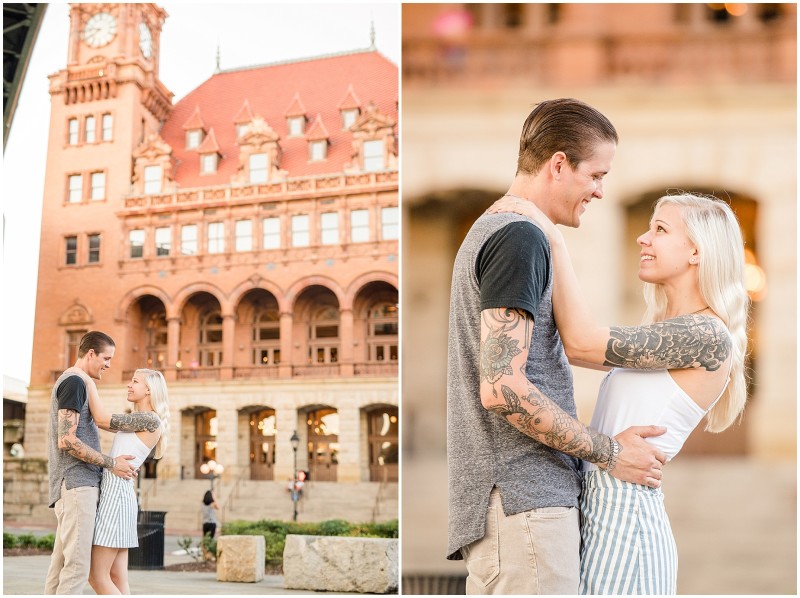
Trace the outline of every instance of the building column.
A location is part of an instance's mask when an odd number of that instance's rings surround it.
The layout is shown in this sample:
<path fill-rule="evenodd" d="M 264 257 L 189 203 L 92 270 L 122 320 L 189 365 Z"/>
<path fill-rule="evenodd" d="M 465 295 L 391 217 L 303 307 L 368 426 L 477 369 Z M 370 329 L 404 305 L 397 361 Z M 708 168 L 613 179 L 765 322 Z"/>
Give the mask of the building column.
<path fill-rule="evenodd" d="M 177 365 L 180 359 L 179 336 L 180 338 L 180 317 L 170 317 L 168 320 L 167 358 L 167 367 L 164 373 L 167 381 L 175 381 L 177 378 Z"/>
<path fill-rule="evenodd" d="M 340 328 L 339 332 L 340 344 L 340 375 L 350 377 L 354 376 L 354 352 L 353 348 L 354 334 L 354 321 L 352 309 L 340 309 Z"/>
<path fill-rule="evenodd" d="M 293 316 L 291 312 L 284 312 L 280 314 L 280 339 L 281 361 L 279 365 L 279 378 L 291 378 L 292 374 L 293 356 L 292 334 L 293 326 Z"/>
<path fill-rule="evenodd" d="M 307 434 L 305 422 L 298 421 L 298 411 L 295 407 L 286 408 L 276 407 L 276 430 L 275 447 L 276 459 L 274 473 L 275 482 L 284 482 L 290 480 L 294 474 L 294 453 L 290 439 L 295 430 L 300 438 L 297 453 L 297 464 L 298 470 L 307 469 Z"/>
<path fill-rule="evenodd" d="M 221 316 L 223 320 L 222 327 L 223 343 L 222 360 L 220 372 L 220 380 L 229 380 L 233 378 L 234 349 L 235 347 L 235 326 L 236 318 L 234 314 L 225 314 Z"/>
<path fill-rule="evenodd" d="M 238 410 L 224 406 L 228 397 L 221 397 L 216 403 L 217 432 L 216 441 L 216 461 L 224 466 L 223 478 L 226 483 L 233 483 L 241 473 L 237 459 L 238 433 Z"/>
<path fill-rule="evenodd" d="M 360 448 L 361 442 L 360 409 L 356 407 L 343 407 L 338 410 L 339 418 L 339 427 L 338 482 L 361 482 L 361 453 Z"/>
<path fill-rule="evenodd" d="M 180 479 L 181 458 L 182 420 L 180 410 L 171 408 L 170 410 L 169 423 L 168 442 L 166 451 L 159 463 L 157 471 L 158 478 L 163 479 Z"/>

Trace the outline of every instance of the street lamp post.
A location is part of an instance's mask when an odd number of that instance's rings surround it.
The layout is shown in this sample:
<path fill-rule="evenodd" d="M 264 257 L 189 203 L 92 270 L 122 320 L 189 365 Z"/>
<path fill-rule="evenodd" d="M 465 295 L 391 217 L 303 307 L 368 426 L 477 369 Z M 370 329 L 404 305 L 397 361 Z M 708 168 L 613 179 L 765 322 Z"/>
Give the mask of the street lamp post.
<path fill-rule="evenodd" d="M 293 503 L 293 521 L 297 522 L 298 510 L 297 504 L 299 499 L 299 494 L 297 486 L 298 477 L 297 472 L 297 452 L 300 440 L 296 430 L 295 429 L 290 439 L 294 454 L 294 467 L 293 480 L 291 490 L 291 499 Z"/>
<path fill-rule="evenodd" d="M 203 463 L 200 467 L 201 473 L 210 480 L 210 489 L 213 494 L 214 488 L 214 480 L 220 477 L 224 471 L 224 466 L 218 463 L 214 460 L 211 460 L 206 463 Z"/>

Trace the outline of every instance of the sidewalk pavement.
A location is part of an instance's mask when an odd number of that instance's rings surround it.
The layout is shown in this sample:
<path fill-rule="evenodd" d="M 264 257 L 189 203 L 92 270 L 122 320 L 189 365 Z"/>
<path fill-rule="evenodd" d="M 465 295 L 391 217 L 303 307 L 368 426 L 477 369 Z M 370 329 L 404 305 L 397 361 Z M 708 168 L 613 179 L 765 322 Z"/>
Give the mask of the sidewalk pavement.
<path fill-rule="evenodd" d="M 267 575 L 261 582 L 253 583 L 217 582 L 215 572 L 185 572 L 154 570 L 129 570 L 129 581 L 132 593 L 142 595 L 263 595 L 267 594 L 288 595 L 317 593 L 312 591 L 283 589 L 283 576 Z M 3 595 L 42 595 L 51 555 L 7 557 L 3 557 Z M 164 562 L 165 566 L 193 561 L 192 557 L 181 550 L 177 543 L 181 537 L 189 535 L 198 540 L 199 532 L 183 532 L 167 529 Z M 31 533 L 38 536 L 53 533 L 55 529 L 23 527 L 4 521 L 4 529 L 15 534 Z M 83 595 L 95 595 L 94 590 L 87 584 Z"/>

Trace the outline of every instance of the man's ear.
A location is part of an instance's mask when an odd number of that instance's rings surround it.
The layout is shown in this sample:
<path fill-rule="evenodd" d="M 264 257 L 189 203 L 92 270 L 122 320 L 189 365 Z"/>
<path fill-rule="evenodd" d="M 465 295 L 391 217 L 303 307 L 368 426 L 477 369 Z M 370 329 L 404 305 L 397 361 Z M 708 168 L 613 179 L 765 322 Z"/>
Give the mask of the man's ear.
<path fill-rule="evenodd" d="M 555 180 L 559 180 L 562 173 L 567 163 L 567 158 L 565 153 L 561 151 L 558 151 L 551 156 L 549 163 L 551 175 Z"/>

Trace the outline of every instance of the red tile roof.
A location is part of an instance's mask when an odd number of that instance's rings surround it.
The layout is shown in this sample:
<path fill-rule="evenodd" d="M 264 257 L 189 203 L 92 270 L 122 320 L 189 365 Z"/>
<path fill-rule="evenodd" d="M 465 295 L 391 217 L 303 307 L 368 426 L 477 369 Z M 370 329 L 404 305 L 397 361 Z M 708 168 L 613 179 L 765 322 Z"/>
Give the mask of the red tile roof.
<path fill-rule="evenodd" d="M 229 184 L 239 165 L 239 147 L 236 142 L 235 122 L 241 122 L 242 112 L 249 109 L 254 116 L 261 116 L 280 136 L 282 155 L 280 166 L 291 177 L 342 172 L 343 166 L 351 160 L 353 134 L 342 129 L 341 104 L 352 95 L 374 102 L 380 112 L 397 121 L 398 67 L 376 51 L 365 50 L 260 66 L 224 71 L 214 75 L 180 100 L 161 130 L 161 137 L 173 148 L 176 161 L 175 180 L 182 187 Z M 286 117 L 287 106 L 292 106 L 295 96 L 301 97 L 308 114 L 320 114 L 322 127 L 330 132 L 328 158 L 322 162 L 309 162 L 306 136 L 289 138 Z M 191 123 L 195 112 L 207 130 L 213 127 L 221 158 L 216 174 L 201 176 L 196 151 L 185 149 L 185 124 Z"/>

